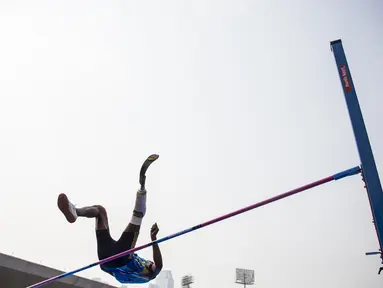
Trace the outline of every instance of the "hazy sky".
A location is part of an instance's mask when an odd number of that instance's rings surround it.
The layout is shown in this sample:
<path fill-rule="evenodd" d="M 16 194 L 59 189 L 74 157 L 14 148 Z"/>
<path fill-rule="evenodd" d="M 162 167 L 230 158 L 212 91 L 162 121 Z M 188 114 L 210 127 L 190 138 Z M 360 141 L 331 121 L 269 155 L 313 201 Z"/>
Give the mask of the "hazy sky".
<path fill-rule="evenodd" d="M 103 204 L 108 210 L 112 235 L 117 238 L 131 218 L 140 166 L 148 154 L 159 153 L 161 158 L 147 171 L 148 207 L 138 244 L 150 242 L 150 226 L 157 220 L 161 237 L 360 164 L 333 55 L 330 49 L 330 41 L 342 38 L 381 176 L 383 172 L 382 100 L 383 64 L 382 1 L 212 0 L 174 1 L 16 1 L 0 0 L 0 130 L 1 252 L 68 271 L 97 261 L 94 220 L 82 219 L 72 225 L 68 224 L 55 205 L 58 194 L 65 191 L 77 205 Z M 382 287 L 383 276 L 376 276 L 381 261 L 378 256 L 365 257 L 364 252 L 377 250 L 378 246 L 368 201 L 360 175 L 334 182 L 161 244 L 165 268 L 172 270 L 177 288 L 183 275 L 190 273 L 195 276 L 195 288 L 214 287 L 235 288 L 235 267 L 255 269 L 258 288 L 292 287 L 297 288 Z M 99 277 L 111 284 L 117 283 L 95 266 L 79 275 L 91 278 Z M 139 254 L 151 258 L 151 248 Z"/>

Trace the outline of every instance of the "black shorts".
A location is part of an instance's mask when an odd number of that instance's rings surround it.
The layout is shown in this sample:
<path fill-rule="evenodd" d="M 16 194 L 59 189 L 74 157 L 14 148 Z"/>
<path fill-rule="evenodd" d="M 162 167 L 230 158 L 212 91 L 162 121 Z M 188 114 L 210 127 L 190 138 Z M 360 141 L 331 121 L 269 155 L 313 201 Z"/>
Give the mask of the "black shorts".
<path fill-rule="evenodd" d="M 99 260 L 101 260 L 133 248 L 135 246 L 139 232 L 123 232 L 119 240 L 117 242 L 112 238 L 108 229 L 101 229 L 96 231 L 97 242 L 98 256 Z M 131 257 L 130 255 L 126 255 L 103 264 L 100 266 L 109 267 L 121 267 L 125 265 L 130 261 Z"/>

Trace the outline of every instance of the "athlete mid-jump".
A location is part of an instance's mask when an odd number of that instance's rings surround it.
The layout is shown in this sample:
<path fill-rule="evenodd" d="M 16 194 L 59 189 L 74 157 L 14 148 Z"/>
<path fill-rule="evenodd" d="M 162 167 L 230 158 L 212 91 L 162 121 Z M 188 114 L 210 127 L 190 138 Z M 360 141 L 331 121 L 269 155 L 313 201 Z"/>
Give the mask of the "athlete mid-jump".
<path fill-rule="evenodd" d="M 107 213 L 104 207 L 99 205 L 77 208 L 71 203 L 65 194 L 58 195 L 58 207 L 64 215 L 69 223 L 74 223 L 78 217 L 96 218 L 96 232 L 98 255 L 99 260 L 101 260 L 127 250 L 134 248 L 139 234 L 141 224 L 146 211 L 146 198 L 147 192 L 145 188 L 145 182 L 146 178 L 145 173 L 150 164 L 158 159 L 158 155 L 154 154 L 147 158 L 142 167 L 140 173 L 140 188 L 136 194 L 135 206 L 131 220 L 118 241 L 115 241 L 110 234 Z M 162 269 L 163 265 L 161 253 L 158 244 L 152 244 L 153 250 L 153 261 L 147 260 L 140 257 L 136 254 L 130 254 L 100 265 L 100 268 L 105 272 L 113 276 L 121 283 L 144 283 L 148 282 L 156 277 Z M 150 232 L 152 241 L 156 240 L 159 229 L 156 223 L 152 227 Z"/>

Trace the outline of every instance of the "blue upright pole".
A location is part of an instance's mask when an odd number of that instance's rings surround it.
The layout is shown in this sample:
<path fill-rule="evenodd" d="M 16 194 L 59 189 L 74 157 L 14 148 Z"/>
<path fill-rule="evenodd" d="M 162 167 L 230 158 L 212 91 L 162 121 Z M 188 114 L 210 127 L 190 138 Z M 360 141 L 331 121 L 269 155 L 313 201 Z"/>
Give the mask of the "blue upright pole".
<path fill-rule="evenodd" d="M 362 166 L 363 174 L 371 207 L 372 213 L 377 234 L 383 260 L 382 248 L 383 246 L 383 193 L 379 177 L 370 143 L 360 107 L 348 64 L 343 48 L 341 40 L 331 41 L 331 46 L 335 59 L 342 86 L 355 138 Z"/>

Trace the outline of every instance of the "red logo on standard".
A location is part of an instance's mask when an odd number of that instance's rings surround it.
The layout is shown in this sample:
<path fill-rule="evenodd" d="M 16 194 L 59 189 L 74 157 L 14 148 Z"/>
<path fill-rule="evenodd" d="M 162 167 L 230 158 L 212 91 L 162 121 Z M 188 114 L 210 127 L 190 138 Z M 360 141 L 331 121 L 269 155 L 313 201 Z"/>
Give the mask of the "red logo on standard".
<path fill-rule="evenodd" d="M 346 91 L 349 92 L 352 90 L 351 83 L 351 82 L 347 73 L 347 70 L 346 65 L 340 65 L 341 76 L 343 83 L 344 86 Z"/>

